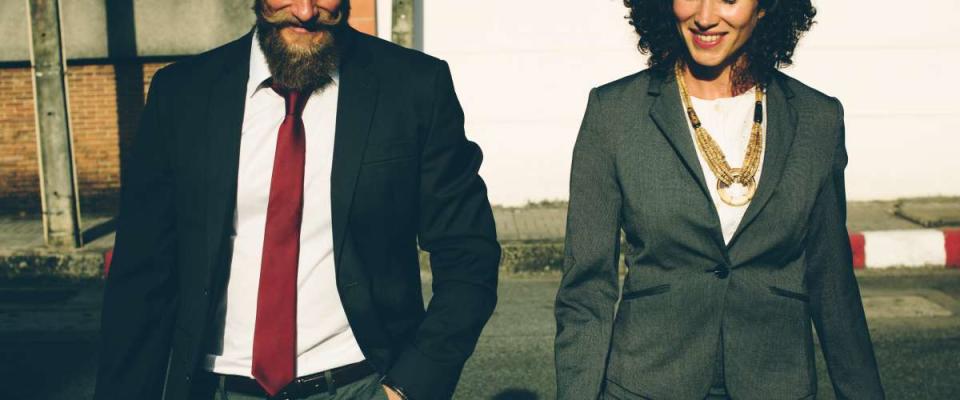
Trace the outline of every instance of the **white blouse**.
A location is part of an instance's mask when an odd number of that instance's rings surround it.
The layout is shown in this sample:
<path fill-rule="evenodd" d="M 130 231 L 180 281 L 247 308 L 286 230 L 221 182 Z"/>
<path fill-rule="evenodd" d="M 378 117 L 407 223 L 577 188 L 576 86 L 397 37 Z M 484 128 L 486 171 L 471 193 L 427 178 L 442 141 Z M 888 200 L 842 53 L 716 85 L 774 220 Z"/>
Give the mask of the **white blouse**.
<path fill-rule="evenodd" d="M 735 97 L 706 100 L 690 96 L 692 104 L 703 126 L 723 151 L 729 165 L 733 168 L 741 167 L 747 148 L 753 123 L 755 96 L 755 88 Z M 720 199 L 717 189 L 717 178 L 708 165 L 699 148 L 697 148 L 697 155 L 721 224 L 722 231 L 725 242 L 729 243 L 742 219 L 749 204 L 737 207 L 726 204 Z M 761 164 L 754 178 L 759 182 L 763 167 L 762 162 L 766 150 L 767 120 L 766 98 L 764 98 L 763 134 L 764 146 L 761 156 Z M 688 119 L 687 124 L 695 144 L 696 142 L 695 133 Z"/>

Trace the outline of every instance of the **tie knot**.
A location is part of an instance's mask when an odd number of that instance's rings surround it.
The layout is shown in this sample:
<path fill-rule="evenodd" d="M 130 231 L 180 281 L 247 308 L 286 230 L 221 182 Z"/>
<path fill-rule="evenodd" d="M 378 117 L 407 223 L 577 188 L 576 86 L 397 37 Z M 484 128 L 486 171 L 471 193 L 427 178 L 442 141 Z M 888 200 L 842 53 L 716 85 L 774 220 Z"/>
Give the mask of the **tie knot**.
<path fill-rule="evenodd" d="M 284 98 L 286 107 L 286 115 L 301 117 L 309 95 L 310 94 L 304 95 L 299 91 L 282 87 L 274 83 L 270 87 L 278 94 Z"/>

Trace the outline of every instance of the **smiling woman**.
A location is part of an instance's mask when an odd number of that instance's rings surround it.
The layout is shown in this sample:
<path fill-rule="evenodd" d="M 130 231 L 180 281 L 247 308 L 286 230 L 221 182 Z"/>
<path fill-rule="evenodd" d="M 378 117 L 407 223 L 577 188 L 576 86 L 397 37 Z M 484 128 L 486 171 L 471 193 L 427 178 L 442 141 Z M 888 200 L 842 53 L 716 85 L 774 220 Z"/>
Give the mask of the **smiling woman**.
<path fill-rule="evenodd" d="M 734 79 L 744 79 L 750 75 L 763 82 L 773 70 L 791 65 L 795 48 L 802 35 L 812 27 L 816 11 L 808 0 L 801 1 L 787 0 L 679 0 L 675 1 L 651 0 L 624 0 L 625 5 L 630 9 L 630 22 L 639 36 L 637 47 L 643 54 L 649 54 L 648 64 L 652 69 L 669 70 L 683 56 L 687 54 L 696 33 L 706 34 L 721 31 L 722 35 L 704 35 L 697 39 L 701 51 L 694 50 L 689 53 L 701 64 L 715 66 L 725 61 L 732 61 L 742 59 L 729 56 L 739 53 L 745 55 L 742 60 L 749 60 L 749 65 L 738 65 L 748 68 L 750 73 L 737 75 Z M 718 13 L 722 26 L 697 26 L 695 19 L 697 10 L 704 7 L 710 12 Z M 678 35 L 678 21 L 683 35 Z M 723 37 L 734 32 L 734 37 Z M 744 82 L 739 82 L 740 87 L 744 87 Z M 722 43 L 721 49 L 715 48 Z M 746 81 L 746 87 L 752 86 Z"/>
<path fill-rule="evenodd" d="M 883 392 L 855 276 L 846 228 L 844 169 L 847 163 L 842 106 L 838 101 L 777 71 L 789 63 L 800 36 L 810 28 L 815 11 L 809 0 L 626 0 L 641 52 L 649 53 L 649 69 L 592 89 L 573 155 L 563 277 L 556 299 L 556 371 L 559 399 L 641 399 L 654 398 L 727 400 L 736 398 L 814 399 L 817 395 L 812 329 L 815 325 L 838 399 L 884 399 Z M 622 231 L 628 272 L 621 289 L 617 285 Z"/>

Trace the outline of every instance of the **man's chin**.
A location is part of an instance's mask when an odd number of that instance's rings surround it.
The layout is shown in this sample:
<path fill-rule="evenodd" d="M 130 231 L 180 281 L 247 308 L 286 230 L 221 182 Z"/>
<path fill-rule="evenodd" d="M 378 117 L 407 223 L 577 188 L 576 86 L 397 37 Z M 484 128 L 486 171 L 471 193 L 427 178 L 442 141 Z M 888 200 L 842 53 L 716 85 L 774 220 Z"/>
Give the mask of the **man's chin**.
<path fill-rule="evenodd" d="M 329 32 L 325 31 L 317 31 L 313 32 L 304 30 L 300 28 L 287 27 L 281 29 L 279 33 L 284 43 L 289 50 L 297 52 L 307 52 L 323 46 L 325 42 L 329 42 Z"/>

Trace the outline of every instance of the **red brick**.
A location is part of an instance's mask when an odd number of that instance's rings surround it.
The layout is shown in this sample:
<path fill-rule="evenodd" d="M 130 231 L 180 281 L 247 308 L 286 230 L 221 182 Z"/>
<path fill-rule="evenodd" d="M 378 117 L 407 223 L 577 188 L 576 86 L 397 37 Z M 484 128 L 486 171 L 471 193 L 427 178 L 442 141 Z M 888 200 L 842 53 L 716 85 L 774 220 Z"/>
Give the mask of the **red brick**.
<path fill-rule="evenodd" d="M 374 35 L 377 33 L 376 26 L 376 0 L 352 0 L 351 3 L 350 25 L 359 31 Z"/>

